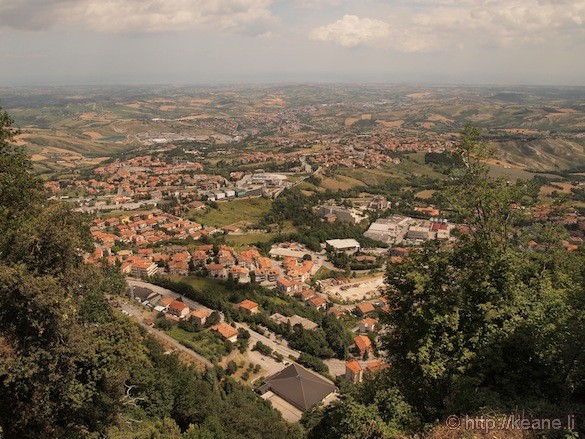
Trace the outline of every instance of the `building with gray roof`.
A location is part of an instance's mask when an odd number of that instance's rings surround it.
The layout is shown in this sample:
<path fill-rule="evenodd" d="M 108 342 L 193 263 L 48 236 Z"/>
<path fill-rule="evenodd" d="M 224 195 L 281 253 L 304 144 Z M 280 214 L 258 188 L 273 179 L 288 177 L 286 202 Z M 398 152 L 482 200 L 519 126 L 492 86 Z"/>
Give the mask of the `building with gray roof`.
<path fill-rule="evenodd" d="M 286 401 L 302 411 L 307 411 L 314 405 L 329 399 L 337 392 L 337 388 L 332 383 L 318 375 L 295 363 L 293 363 L 266 380 L 266 383 L 257 389 L 262 394 L 271 391 Z"/>

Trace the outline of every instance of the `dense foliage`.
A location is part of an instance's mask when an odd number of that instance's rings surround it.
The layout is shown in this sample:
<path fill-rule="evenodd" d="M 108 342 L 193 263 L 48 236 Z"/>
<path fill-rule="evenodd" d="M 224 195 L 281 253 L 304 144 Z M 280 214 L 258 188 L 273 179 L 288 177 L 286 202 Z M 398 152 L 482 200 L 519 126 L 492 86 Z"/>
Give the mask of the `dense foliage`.
<path fill-rule="evenodd" d="M 181 363 L 175 355 L 165 355 L 161 346 L 111 307 L 106 298 L 125 291 L 125 280 L 114 270 L 82 264 L 80 253 L 91 244 L 88 227 L 84 219 L 65 205 L 45 202 L 40 183 L 32 176 L 30 162 L 24 151 L 9 145 L 11 119 L 3 112 L 0 116 L 0 436 L 8 438 L 108 437 L 117 438 L 285 438 L 298 436 L 298 430 L 285 423 L 277 412 L 250 390 L 223 376 L 223 370 L 208 370 L 204 373 Z"/>

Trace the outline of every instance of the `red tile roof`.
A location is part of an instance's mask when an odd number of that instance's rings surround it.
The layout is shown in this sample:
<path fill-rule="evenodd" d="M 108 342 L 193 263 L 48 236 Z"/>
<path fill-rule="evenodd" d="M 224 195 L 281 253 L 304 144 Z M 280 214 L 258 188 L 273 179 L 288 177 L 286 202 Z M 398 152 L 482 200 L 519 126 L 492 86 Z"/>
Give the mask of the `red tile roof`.
<path fill-rule="evenodd" d="M 239 305 L 239 307 L 245 309 L 249 311 L 251 311 L 254 309 L 258 308 L 258 304 L 257 303 L 247 299 L 244 299 Z"/>
<path fill-rule="evenodd" d="M 346 367 L 354 373 L 359 373 L 362 369 L 360 365 L 357 361 L 354 360 L 346 362 Z"/>

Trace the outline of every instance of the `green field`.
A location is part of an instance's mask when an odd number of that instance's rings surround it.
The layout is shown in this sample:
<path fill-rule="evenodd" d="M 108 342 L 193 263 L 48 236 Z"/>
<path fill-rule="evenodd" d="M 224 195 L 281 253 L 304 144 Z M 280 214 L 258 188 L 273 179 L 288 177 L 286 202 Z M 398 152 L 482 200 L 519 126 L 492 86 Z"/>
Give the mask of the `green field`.
<path fill-rule="evenodd" d="M 168 278 L 175 282 L 183 282 L 190 285 L 195 289 L 200 290 L 213 290 L 223 292 L 227 291 L 224 286 L 222 282 L 215 279 L 210 278 L 196 277 L 190 277 L 175 275 L 169 275 Z"/>
<path fill-rule="evenodd" d="M 189 212 L 188 218 L 207 226 L 220 227 L 237 223 L 255 224 L 265 213 L 269 211 L 272 204 L 271 200 L 263 198 L 252 198 L 218 203 L 218 209 L 208 208 L 205 212 L 197 211 Z"/>
<path fill-rule="evenodd" d="M 267 242 L 276 235 L 273 233 L 266 233 L 262 234 L 259 233 L 255 234 L 233 235 L 225 235 L 225 244 L 236 248 L 243 247 L 247 247 L 257 242 Z"/>
<path fill-rule="evenodd" d="M 197 332 L 189 332 L 177 327 L 175 327 L 165 332 L 165 333 L 186 346 L 213 362 L 219 362 L 223 356 L 228 353 L 222 340 L 213 332 L 208 330 Z"/>

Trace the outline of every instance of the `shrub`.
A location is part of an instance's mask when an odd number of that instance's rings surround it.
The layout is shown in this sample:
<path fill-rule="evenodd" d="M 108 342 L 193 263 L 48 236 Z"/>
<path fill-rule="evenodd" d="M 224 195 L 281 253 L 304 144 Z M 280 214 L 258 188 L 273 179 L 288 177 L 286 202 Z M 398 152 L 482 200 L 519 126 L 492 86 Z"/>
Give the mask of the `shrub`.
<path fill-rule="evenodd" d="M 173 327 L 173 323 L 165 318 L 159 318 L 155 320 L 154 326 L 155 328 L 165 330 L 169 330 Z"/>
<path fill-rule="evenodd" d="M 267 356 L 271 356 L 272 352 L 273 352 L 271 348 L 260 341 L 258 341 L 255 345 L 253 349 L 259 352 L 263 355 Z"/>

